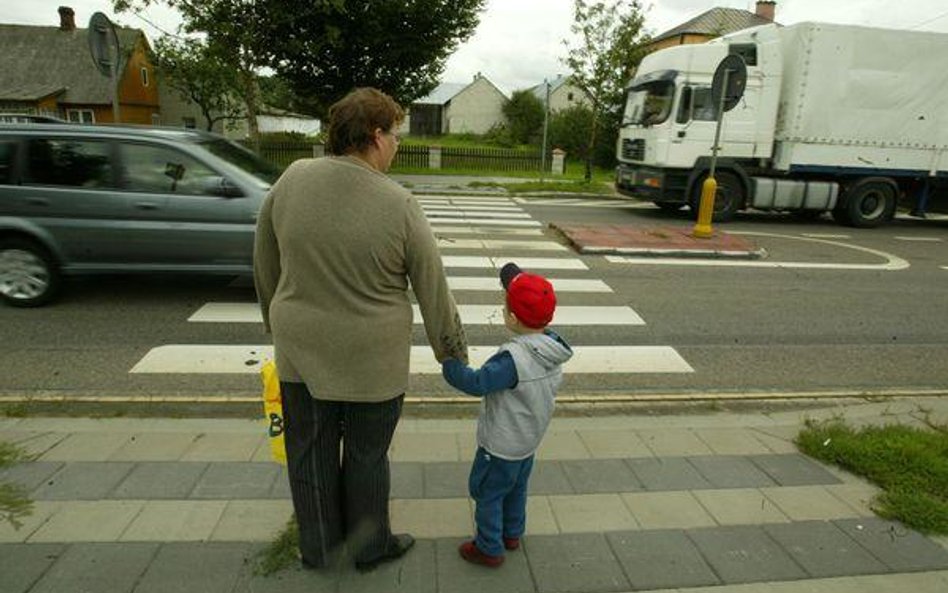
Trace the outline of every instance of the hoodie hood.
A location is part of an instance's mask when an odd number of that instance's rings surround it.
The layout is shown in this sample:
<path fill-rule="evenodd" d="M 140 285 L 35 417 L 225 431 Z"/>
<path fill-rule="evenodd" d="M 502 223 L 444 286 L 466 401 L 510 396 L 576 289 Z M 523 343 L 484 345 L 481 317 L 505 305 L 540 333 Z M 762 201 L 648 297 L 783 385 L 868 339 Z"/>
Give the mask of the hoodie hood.
<path fill-rule="evenodd" d="M 532 357 L 545 368 L 549 369 L 566 362 L 572 357 L 573 352 L 569 345 L 558 335 L 549 329 L 541 334 L 529 334 L 516 336 L 513 341 L 524 346 Z"/>

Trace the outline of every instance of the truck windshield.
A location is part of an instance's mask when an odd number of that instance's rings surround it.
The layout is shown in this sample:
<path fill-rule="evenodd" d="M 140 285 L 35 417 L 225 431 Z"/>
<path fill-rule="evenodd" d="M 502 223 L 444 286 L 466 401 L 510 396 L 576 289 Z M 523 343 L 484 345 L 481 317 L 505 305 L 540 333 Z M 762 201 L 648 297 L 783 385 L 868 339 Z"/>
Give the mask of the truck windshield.
<path fill-rule="evenodd" d="M 215 139 L 202 143 L 210 152 L 236 166 L 260 181 L 262 186 L 271 186 L 281 174 L 278 168 L 261 158 L 251 151 L 232 142 L 222 139 Z"/>
<path fill-rule="evenodd" d="M 647 126 L 659 124 L 665 121 L 670 114 L 674 95 L 674 83 L 670 81 L 655 81 L 630 89 L 627 100 L 623 120 L 623 125 L 634 125 Z"/>

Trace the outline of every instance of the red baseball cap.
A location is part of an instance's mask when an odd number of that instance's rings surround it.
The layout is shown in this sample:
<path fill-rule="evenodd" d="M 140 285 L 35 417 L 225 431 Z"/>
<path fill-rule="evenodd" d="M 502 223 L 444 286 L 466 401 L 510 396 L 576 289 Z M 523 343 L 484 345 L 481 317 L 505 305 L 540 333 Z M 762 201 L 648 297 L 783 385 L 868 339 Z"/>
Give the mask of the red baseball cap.
<path fill-rule="evenodd" d="M 525 326 L 535 329 L 543 328 L 552 321 L 556 305 L 556 297 L 551 283 L 542 276 L 525 272 L 512 262 L 504 265 L 500 271 L 501 282 L 506 292 L 506 302 L 509 309 Z"/>

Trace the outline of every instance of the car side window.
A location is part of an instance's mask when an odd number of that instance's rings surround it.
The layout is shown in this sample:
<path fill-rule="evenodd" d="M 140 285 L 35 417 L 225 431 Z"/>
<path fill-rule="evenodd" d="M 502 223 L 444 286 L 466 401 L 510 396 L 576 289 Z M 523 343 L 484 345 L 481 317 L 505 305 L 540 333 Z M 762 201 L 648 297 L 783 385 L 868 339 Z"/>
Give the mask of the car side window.
<path fill-rule="evenodd" d="M 220 175 L 187 154 L 164 146 L 132 143 L 126 143 L 121 146 L 123 158 L 123 170 L 126 190 L 153 193 L 167 193 L 183 195 L 212 195 L 216 182 L 219 186 Z"/>
<path fill-rule="evenodd" d="M 0 185 L 5 185 L 11 183 L 12 181 L 16 142 L 12 140 L 0 140 Z"/>
<path fill-rule="evenodd" d="M 28 159 L 24 182 L 26 184 L 95 188 L 106 188 L 114 186 L 110 144 L 105 141 L 66 139 L 31 139 L 28 143 L 27 155 Z"/>

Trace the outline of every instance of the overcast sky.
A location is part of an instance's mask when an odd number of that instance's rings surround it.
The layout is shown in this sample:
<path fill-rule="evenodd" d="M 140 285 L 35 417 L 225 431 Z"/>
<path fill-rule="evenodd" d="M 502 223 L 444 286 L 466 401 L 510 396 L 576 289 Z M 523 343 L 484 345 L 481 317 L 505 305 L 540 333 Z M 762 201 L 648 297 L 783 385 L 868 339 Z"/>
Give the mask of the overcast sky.
<path fill-rule="evenodd" d="M 566 71 L 560 60 L 566 52 L 561 41 L 570 35 L 573 0 L 488 0 L 475 34 L 449 58 L 442 82 L 467 82 L 479 71 L 506 92 L 532 86 Z M 944 32 L 948 33 L 948 0 L 777 0 L 776 21 L 786 25 L 804 21 L 816 21 Z M 93 11 L 103 11 L 112 18 L 111 2 L 100 0 L 0 0 L 0 22 L 58 26 L 57 6 L 68 5 L 75 9 L 77 26 L 85 27 Z M 647 29 L 654 34 L 662 33 L 716 6 L 754 10 L 755 0 L 645 0 Z M 175 13 L 163 7 L 151 7 L 138 17 L 129 13 L 118 15 L 117 20 L 125 25 L 143 29 L 151 40 L 162 34 L 160 30 L 174 31 L 179 21 Z"/>

